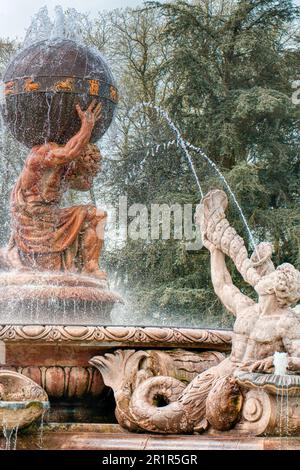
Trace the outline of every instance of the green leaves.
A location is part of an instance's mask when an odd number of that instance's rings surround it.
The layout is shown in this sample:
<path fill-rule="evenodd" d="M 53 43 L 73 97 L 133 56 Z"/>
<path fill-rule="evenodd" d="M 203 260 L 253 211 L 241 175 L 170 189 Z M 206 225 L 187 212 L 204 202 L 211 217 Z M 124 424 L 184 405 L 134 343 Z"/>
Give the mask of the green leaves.
<path fill-rule="evenodd" d="M 291 97 L 279 91 L 268 88 L 256 87 L 255 86 L 250 89 L 244 90 L 240 92 L 235 101 L 235 111 L 233 115 L 233 119 L 246 121 L 246 123 L 250 121 L 254 124 L 258 121 L 265 119 L 271 120 L 276 122 L 276 119 L 284 120 L 290 116 L 292 111 Z"/>

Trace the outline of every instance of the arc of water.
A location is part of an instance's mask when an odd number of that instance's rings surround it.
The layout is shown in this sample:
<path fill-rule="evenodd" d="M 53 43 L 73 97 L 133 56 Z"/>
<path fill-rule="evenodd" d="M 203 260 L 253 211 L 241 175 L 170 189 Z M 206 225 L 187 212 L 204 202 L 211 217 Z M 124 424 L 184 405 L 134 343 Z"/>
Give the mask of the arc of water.
<path fill-rule="evenodd" d="M 226 179 L 217 166 L 203 151 L 202 149 L 193 145 L 188 142 L 186 142 L 187 147 L 199 154 L 211 165 L 223 182 L 234 202 L 240 215 L 245 227 L 246 228 L 249 239 L 252 245 L 254 250 L 256 249 L 256 245 L 252 234 L 251 231 L 241 207 L 236 198 L 235 195 Z"/>
<path fill-rule="evenodd" d="M 182 137 L 179 130 L 174 123 L 166 111 L 159 106 L 157 106 L 149 102 L 144 102 L 133 108 L 133 112 L 134 111 L 143 107 L 147 107 L 155 110 L 157 114 L 161 116 L 165 119 L 169 126 L 171 130 L 176 134 L 177 140 L 179 144 L 183 150 L 189 162 L 197 184 L 200 193 L 202 198 L 204 196 L 200 182 L 194 166 L 192 158 L 187 148 L 194 151 L 203 157 L 212 167 L 216 172 L 225 186 L 233 200 L 235 204 L 243 222 L 247 232 L 250 242 L 253 247 L 254 251 L 256 250 L 256 244 L 242 209 L 237 200 L 234 193 L 226 179 L 217 166 L 206 154 L 201 148 L 197 147 L 186 141 Z"/>
<path fill-rule="evenodd" d="M 202 198 L 204 195 L 200 182 L 194 166 L 192 158 L 189 152 L 188 151 L 185 140 L 182 138 L 179 130 L 174 123 L 170 118 L 166 111 L 165 111 L 161 108 L 150 103 L 144 102 L 142 103 L 141 103 L 140 107 L 144 106 L 149 107 L 155 110 L 158 114 L 163 116 L 168 123 L 171 129 L 175 134 L 177 138 L 178 144 L 180 145 L 184 152 L 189 162 L 197 184 L 200 193 Z"/>

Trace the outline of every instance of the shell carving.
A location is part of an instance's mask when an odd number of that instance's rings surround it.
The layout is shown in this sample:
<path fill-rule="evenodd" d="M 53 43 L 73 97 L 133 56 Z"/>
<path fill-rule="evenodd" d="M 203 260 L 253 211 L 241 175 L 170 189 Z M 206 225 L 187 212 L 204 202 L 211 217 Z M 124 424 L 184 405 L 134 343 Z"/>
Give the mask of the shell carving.
<path fill-rule="evenodd" d="M 42 388 L 32 380 L 16 372 L 5 370 L 0 370 L 0 428 L 5 427 L 8 429 L 21 428 L 29 425 L 40 417 L 45 409 L 49 408 L 48 396 Z"/>

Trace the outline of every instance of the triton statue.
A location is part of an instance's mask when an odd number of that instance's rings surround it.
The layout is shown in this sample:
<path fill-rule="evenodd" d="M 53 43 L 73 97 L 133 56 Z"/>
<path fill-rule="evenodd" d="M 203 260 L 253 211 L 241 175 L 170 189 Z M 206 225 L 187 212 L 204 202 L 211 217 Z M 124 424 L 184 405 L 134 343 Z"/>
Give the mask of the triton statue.
<path fill-rule="evenodd" d="M 272 373 L 274 352 L 286 352 L 288 356 L 288 373 L 300 374 L 300 316 L 290 307 L 300 299 L 300 272 L 287 263 L 275 268 L 271 260 L 272 249 L 268 243 L 260 243 L 249 260 L 243 240 L 230 225 L 225 216 L 228 201 L 225 193 L 217 189 L 206 194 L 198 208 L 195 221 L 200 225 L 204 246 L 211 252 L 211 277 L 215 292 L 227 310 L 236 316 L 232 341 L 232 350 L 229 357 L 195 376 L 187 387 L 179 380 L 173 377 L 157 376 L 156 370 L 149 375 L 141 374 L 140 351 L 136 360 L 135 370 L 132 369 L 134 355 L 122 365 L 124 376 L 120 381 L 120 357 L 117 353 L 114 362 L 112 354 L 105 357 L 94 357 L 91 362 L 102 372 L 106 384 L 114 388 L 117 406 L 117 415 L 121 424 L 130 429 L 165 433 L 202 432 L 210 426 L 223 432 L 236 426 L 240 432 L 250 431 L 257 434 L 269 432 L 277 432 L 280 426 L 276 412 L 276 395 L 291 391 L 297 395 L 300 391 L 300 376 L 292 375 L 283 380 Z M 225 255 L 230 257 L 246 282 L 253 286 L 258 296 L 257 302 L 242 293 L 233 283 L 225 262 Z M 300 415 L 293 410 L 288 432 L 294 432 L 300 429 Z M 165 406 L 158 406 L 157 397 L 164 397 Z M 289 408 L 296 406 L 289 397 Z M 266 388 L 273 396 L 261 391 Z M 118 380 L 113 379 L 117 374 Z"/>

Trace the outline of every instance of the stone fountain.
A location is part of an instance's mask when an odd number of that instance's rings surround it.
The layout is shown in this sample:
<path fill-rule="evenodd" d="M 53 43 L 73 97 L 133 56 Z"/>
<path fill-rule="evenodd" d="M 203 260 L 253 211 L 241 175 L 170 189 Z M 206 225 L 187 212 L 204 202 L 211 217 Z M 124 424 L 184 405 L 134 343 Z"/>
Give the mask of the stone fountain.
<path fill-rule="evenodd" d="M 41 314 L 45 323 L 58 323 L 63 316 L 67 324 L 77 323 L 76 310 L 84 311 L 85 322 L 109 321 L 109 314 L 114 304 L 122 299 L 109 291 L 105 273 L 99 270 L 98 264 L 103 242 L 106 213 L 93 206 L 59 207 L 64 192 L 70 189 L 89 192 L 94 177 L 100 169 L 101 157 L 99 150 L 92 142 L 100 138 L 110 125 L 117 101 L 117 91 L 111 74 L 102 58 L 74 41 L 63 39 L 35 43 L 24 50 L 11 61 L 4 75 L 5 106 L 2 113 L 9 129 L 18 140 L 32 149 L 11 195 L 11 235 L 8 245 L 2 249 L 0 262 L 3 270 L 0 279 L 0 301 L 4 322 L 13 316 L 16 322 L 33 321 Z M 86 113 L 80 107 L 88 107 Z"/>
<path fill-rule="evenodd" d="M 226 194 L 220 190 L 213 190 L 203 198 L 197 210 L 196 221 L 200 226 L 204 245 L 211 253 L 211 277 L 216 294 L 224 305 L 236 318 L 233 330 L 231 354 L 226 358 L 218 358 L 218 364 L 205 368 L 186 385 L 176 373 L 167 375 L 151 373 L 147 376 L 141 364 L 141 352 L 126 351 L 93 358 L 90 362 L 101 371 L 105 383 L 114 389 L 116 401 L 118 422 L 126 429 L 169 434 L 228 432 L 239 436 L 246 435 L 298 435 L 300 431 L 300 416 L 298 410 L 300 390 L 300 351 L 299 347 L 300 319 L 296 311 L 289 307 L 300 299 L 300 272 L 288 263 L 275 268 L 271 260 L 272 248 L 267 242 L 258 245 L 253 255 L 249 258 L 244 242 L 227 220 L 225 214 L 228 203 Z M 225 255 L 230 258 L 246 282 L 253 286 L 258 296 L 258 303 L 242 293 L 233 283 L 225 262 Z M 273 374 L 274 354 L 286 353 L 287 359 L 287 375 Z M 120 367 L 123 371 L 123 379 L 120 381 Z"/>
<path fill-rule="evenodd" d="M 103 385 L 98 373 L 85 365 L 90 357 L 88 345 L 96 338 L 101 336 L 96 327 L 89 329 L 87 325 L 104 325 L 110 323 L 110 313 L 115 303 L 123 302 L 120 296 L 110 291 L 106 273 L 99 268 L 99 259 L 103 245 L 106 213 L 92 205 L 60 208 L 62 197 L 67 190 L 89 191 L 101 164 L 101 155 L 94 142 L 102 136 L 110 125 L 118 99 L 118 93 L 111 73 L 102 57 L 75 41 L 63 38 L 56 38 L 35 43 L 21 51 L 9 64 L 4 74 L 4 103 L 2 113 L 6 125 L 18 141 L 31 148 L 22 171 L 13 189 L 10 202 L 11 232 L 8 244 L 0 252 L 0 272 L 1 339 L 6 342 L 3 361 L 12 370 L 9 376 L 19 382 L 26 375 L 47 390 L 51 397 L 81 398 L 97 395 L 102 391 Z M 57 347 L 65 334 L 67 342 L 84 343 L 83 352 L 72 343 L 72 347 Z M 5 378 L 9 372 L 2 370 L 0 377 L 0 384 L 6 389 Z M 49 344 L 48 340 L 55 342 L 54 350 Z M 32 413 L 32 419 L 39 417 L 38 413 Z"/>
<path fill-rule="evenodd" d="M 0 251 L 0 428 L 7 429 L 25 427 L 42 417 L 51 404 L 44 421 L 60 423 L 98 423 L 103 433 L 102 424 L 112 419 L 114 403 L 101 374 L 89 361 L 94 357 L 124 348 L 147 348 L 147 353 L 140 352 L 141 359 L 147 356 L 145 373 L 178 374 L 186 382 L 190 381 L 194 374 L 218 363 L 230 346 L 231 334 L 211 331 L 168 328 L 119 327 L 111 324 L 110 312 L 115 304 L 122 302 L 121 296 L 110 290 L 106 273 L 98 267 L 104 240 L 104 231 L 107 214 L 91 204 L 71 207 L 61 207 L 62 196 L 67 190 L 90 191 L 93 179 L 100 170 L 101 154 L 95 143 L 106 131 L 111 123 L 118 100 L 118 93 L 113 76 L 101 55 L 74 40 L 60 36 L 46 40 L 34 42 L 15 56 L 4 73 L 4 97 L 1 110 L 7 128 L 15 138 L 30 149 L 25 163 L 11 194 L 10 206 L 11 230 L 9 241 Z M 186 346 L 199 351 L 185 353 L 173 351 Z M 169 352 L 161 353 L 154 348 L 170 348 Z"/>
<path fill-rule="evenodd" d="M 300 322 L 297 311 L 289 307 L 300 299 L 300 274 L 293 266 L 286 264 L 275 268 L 271 260 L 272 249 L 268 243 L 260 243 L 250 258 L 243 240 L 226 219 L 227 195 L 221 190 L 210 191 L 202 200 L 196 215 L 205 247 L 210 251 L 212 280 L 216 294 L 224 305 L 236 318 L 233 332 L 220 330 L 149 327 L 120 327 L 111 324 L 110 313 L 114 305 L 123 301 L 120 296 L 110 290 L 106 274 L 99 266 L 107 213 L 90 204 L 61 208 L 62 194 L 69 189 L 89 192 L 94 177 L 100 169 L 101 155 L 95 143 L 109 127 L 118 101 L 118 92 L 112 74 L 101 56 L 76 41 L 60 37 L 32 44 L 20 52 L 9 65 L 4 75 L 4 103 L 2 113 L 7 126 L 15 138 L 30 148 L 24 167 L 12 191 L 10 204 L 11 230 L 9 242 L 0 252 L 0 428 L 26 427 L 41 417 L 50 406 L 45 442 L 45 448 L 92 448 L 110 448 L 113 432 L 121 439 L 126 435 L 128 449 L 162 442 L 156 434 L 179 434 L 178 447 L 184 443 L 183 434 L 250 436 L 299 434 L 300 354 L 299 346 Z M 230 258 L 245 281 L 254 288 L 258 296 L 258 303 L 244 295 L 233 283 L 225 262 L 225 256 Z M 273 355 L 277 352 L 288 353 L 287 376 L 273 374 Z M 19 438 L 19 448 L 36 448 L 36 441 L 25 436 Z M 278 413 L 278 400 L 285 400 L 287 418 L 282 426 L 282 406 Z M 190 445 L 197 447 L 201 441 L 191 438 Z M 115 409 L 116 419 L 106 416 Z M 109 392 L 114 391 L 115 402 Z M 152 433 L 152 440 L 144 433 Z"/>

